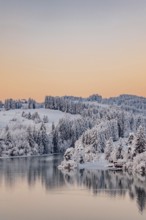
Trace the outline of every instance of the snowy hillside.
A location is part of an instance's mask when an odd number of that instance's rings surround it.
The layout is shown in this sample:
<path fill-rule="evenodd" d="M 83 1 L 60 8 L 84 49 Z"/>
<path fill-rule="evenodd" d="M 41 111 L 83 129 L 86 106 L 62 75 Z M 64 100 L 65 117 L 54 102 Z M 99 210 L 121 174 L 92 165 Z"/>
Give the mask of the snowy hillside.
<path fill-rule="evenodd" d="M 92 126 L 85 130 L 79 139 L 75 143 L 75 147 L 67 149 L 64 155 L 64 160 L 59 167 L 61 169 L 66 169 L 70 170 L 80 166 L 84 167 L 84 166 L 93 164 L 99 168 L 99 159 L 104 164 L 111 163 L 110 168 L 114 170 L 118 169 L 132 170 L 132 172 L 137 172 L 142 174 L 146 174 L 146 158 L 145 154 L 146 150 L 146 136 L 145 138 L 146 130 L 145 103 L 145 99 L 140 97 L 131 96 L 125 95 L 111 100 L 104 102 L 89 101 L 83 100 L 81 102 L 75 101 L 71 102 L 65 101 L 67 108 L 68 112 L 77 113 L 81 114 L 86 119 L 88 118 Z M 64 99 L 60 99 L 60 103 L 56 98 L 52 98 L 48 97 L 46 101 L 47 106 L 53 107 L 52 102 L 56 103 L 57 107 L 61 107 L 63 112 L 64 110 L 60 104 L 64 102 Z M 131 137 L 131 133 L 133 133 L 133 141 L 132 150 L 128 141 Z M 98 156 L 103 153 L 102 160 Z M 111 156 L 106 156 L 107 153 Z M 73 108 L 69 108 L 70 105 Z"/>
<path fill-rule="evenodd" d="M 26 156 L 37 155 L 41 155 L 51 153 L 57 153 L 65 150 L 72 142 L 69 137 L 65 141 L 63 135 L 61 131 L 62 127 L 65 123 L 69 123 L 71 127 L 76 122 L 80 121 L 81 116 L 77 115 L 73 115 L 56 110 L 42 109 L 17 109 L 13 110 L 6 111 L 4 110 L 0 111 L 0 157 Z"/>
<path fill-rule="evenodd" d="M 56 126 L 57 124 L 61 118 L 67 117 L 73 119 L 73 118 L 77 118 L 79 116 L 74 116 L 70 114 L 61 112 L 62 111 L 54 110 L 53 110 L 41 108 L 39 109 L 18 109 L 6 111 L 0 111 L 0 129 L 5 127 L 8 125 L 12 125 L 16 123 L 16 122 L 25 125 L 33 125 L 35 124 L 33 120 L 30 120 L 22 116 L 23 111 L 24 113 L 29 114 L 27 113 L 33 114 L 36 112 L 38 112 L 39 115 L 41 120 L 43 120 L 44 116 L 47 116 L 48 118 L 47 128 L 50 128 L 52 125 L 53 122 Z"/>
<path fill-rule="evenodd" d="M 146 98 L 144 97 L 143 97 L 132 95 L 122 94 L 124 95 L 121 95 L 117 97 L 113 97 L 105 99 L 102 99 L 102 103 L 104 104 L 115 105 L 119 106 L 123 109 L 127 111 L 129 111 L 133 113 L 137 113 L 146 115 Z"/>

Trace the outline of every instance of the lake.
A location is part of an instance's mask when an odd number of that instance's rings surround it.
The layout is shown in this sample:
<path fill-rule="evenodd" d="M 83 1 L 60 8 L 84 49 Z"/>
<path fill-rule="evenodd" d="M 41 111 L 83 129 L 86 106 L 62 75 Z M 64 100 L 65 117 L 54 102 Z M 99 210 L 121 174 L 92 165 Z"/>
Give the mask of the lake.
<path fill-rule="evenodd" d="M 127 220 L 131 219 L 133 220 L 146 219 L 146 181 L 145 177 L 132 176 L 128 174 L 123 174 L 122 172 L 118 172 L 95 170 L 77 170 L 76 172 L 66 173 L 59 171 L 57 167 L 61 160 L 61 156 L 49 156 L 47 157 L 21 158 L 0 160 L 0 219 L 3 220 L 98 220 Z"/>

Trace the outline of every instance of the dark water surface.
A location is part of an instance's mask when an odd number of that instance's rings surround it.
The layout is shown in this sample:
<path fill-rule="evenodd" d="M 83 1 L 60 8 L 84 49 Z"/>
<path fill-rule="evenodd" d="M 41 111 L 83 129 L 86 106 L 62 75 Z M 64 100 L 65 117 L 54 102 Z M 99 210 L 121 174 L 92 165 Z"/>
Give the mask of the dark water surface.
<path fill-rule="evenodd" d="M 0 220 L 93 220 L 97 219 L 102 220 L 133 220 L 146 219 L 146 181 L 144 177 L 142 178 L 134 177 L 120 172 L 116 172 L 96 170 L 81 170 L 74 173 L 64 174 L 56 168 L 60 162 L 61 158 L 60 156 L 51 156 L 49 157 L 23 158 L 19 159 L 10 159 L 0 160 Z"/>

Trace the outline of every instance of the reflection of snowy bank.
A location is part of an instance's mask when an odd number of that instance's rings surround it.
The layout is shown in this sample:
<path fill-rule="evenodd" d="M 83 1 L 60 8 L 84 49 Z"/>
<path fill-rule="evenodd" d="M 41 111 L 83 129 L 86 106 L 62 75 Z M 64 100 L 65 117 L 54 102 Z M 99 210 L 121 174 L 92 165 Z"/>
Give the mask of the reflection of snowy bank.
<path fill-rule="evenodd" d="M 69 186 L 73 185 L 77 186 L 77 185 L 83 188 L 87 188 L 90 192 L 92 194 L 97 196 L 101 194 L 104 194 L 111 197 L 120 197 L 124 198 L 125 196 L 129 195 L 130 199 L 136 201 L 139 211 L 142 212 L 146 209 L 146 178 L 142 176 L 142 179 L 139 179 L 139 176 L 135 175 L 130 175 L 126 172 L 127 173 L 121 172 L 113 172 L 108 170 L 104 170 L 90 169 L 86 168 L 88 169 L 77 169 L 68 173 L 67 170 L 63 170 L 64 180 L 65 184 Z"/>
<path fill-rule="evenodd" d="M 72 160 L 67 160 L 69 161 L 62 161 L 61 165 L 58 166 L 59 170 L 60 169 L 70 170 L 68 171 L 73 170 L 77 168 L 77 163 L 76 162 Z"/>
<path fill-rule="evenodd" d="M 77 187 L 82 190 L 87 189 L 89 190 L 91 197 L 92 195 L 97 196 L 103 194 L 114 199 L 116 197 L 120 197 L 124 199 L 125 196 L 129 195 L 129 198 L 137 203 L 138 208 L 141 212 L 146 209 L 146 177 L 141 175 L 125 173 L 123 172 L 113 172 L 108 170 L 104 170 L 90 169 L 89 168 L 83 169 L 77 169 L 69 171 L 64 169 L 63 172 L 57 169 L 58 165 L 63 158 L 60 156 L 52 156 L 50 157 L 41 157 L 9 159 L 5 160 L 0 160 L 0 183 L 5 183 L 8 190 L 8 192 L 10 188 L 14 191 L 19 187 L 21 182 L 24 186 L 27 184 L 29 188 L 34 190 L 35 186 L 37 187 L 39 182 L 39 188 L 41 186 L 45 191 L 45 195 L 48 192 L 54 192 L 54 190 L 62 193 L 66 187 L 70 187 L 71 190 Z"/>

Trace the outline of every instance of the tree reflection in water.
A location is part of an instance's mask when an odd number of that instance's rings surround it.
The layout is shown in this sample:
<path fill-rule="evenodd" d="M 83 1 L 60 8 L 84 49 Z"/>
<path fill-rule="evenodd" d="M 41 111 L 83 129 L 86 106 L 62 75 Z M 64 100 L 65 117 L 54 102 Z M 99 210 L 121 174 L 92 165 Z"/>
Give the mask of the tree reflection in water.
<path fill-rule="evenodd" d="M 85 169 L 83 170 L 79 170 L 75 172 L 63 173 L 56 168 L 62 159 L 60 156 L 52 156 L 50 157 L 44 157 L 24 158 L 20 158 L 0 160 L 0 183 L 4 182 L 5 186 L 13 188 L 18 181 L 21 180 L 27 182 L 30 188 L 35 185 L 38 181 L 41 182 L 42 186 L 45 186 L 46 190 L 50 191 L 59 188 L 64 187 L 69 184 L 72 185 L 77 185 L 80 187 L 85 187 L 91 191 L 95 195 L 102 193 L 104 193 L 109 196 L 115 197 L 116 196 L 124 197 L 128 193 L 130 198 L 136 201 L 139 211 L 142 213 L 145 208 L 146 210 L 146 177 L 141 177 L 129 175 L 128 173 L 107 171 L 108 170 L 89 170 Z"/>

